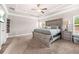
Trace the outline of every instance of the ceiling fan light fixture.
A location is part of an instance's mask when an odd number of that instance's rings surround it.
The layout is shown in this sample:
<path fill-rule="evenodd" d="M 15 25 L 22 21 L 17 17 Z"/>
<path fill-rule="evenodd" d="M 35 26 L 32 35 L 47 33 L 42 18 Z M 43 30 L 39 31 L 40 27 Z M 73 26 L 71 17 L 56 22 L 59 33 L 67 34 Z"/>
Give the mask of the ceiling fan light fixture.
<path fill-rule="evenodd" d="M 41 10 L 39 9 L 36 11 L 41 12 Z"/>

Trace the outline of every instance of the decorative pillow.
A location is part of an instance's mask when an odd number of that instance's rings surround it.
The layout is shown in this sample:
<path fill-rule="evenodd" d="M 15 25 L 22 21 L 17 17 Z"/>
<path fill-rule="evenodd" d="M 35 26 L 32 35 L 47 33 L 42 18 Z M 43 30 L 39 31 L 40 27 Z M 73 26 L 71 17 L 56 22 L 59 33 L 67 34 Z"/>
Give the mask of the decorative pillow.
<path fill-rule="evenodd" d="M 59 26 L 47 26 L 44 28 L 49 29 L 59 29 Z"/>
<path fill-rule="evenodd" d="M 51 26 L 47 26 L 44 28 L 48 29 L 51 29 Z"/>
<path fill-rule="evenodd" d="M 51 26 L 51 29 L 59 29 L 59 26 Z"/>

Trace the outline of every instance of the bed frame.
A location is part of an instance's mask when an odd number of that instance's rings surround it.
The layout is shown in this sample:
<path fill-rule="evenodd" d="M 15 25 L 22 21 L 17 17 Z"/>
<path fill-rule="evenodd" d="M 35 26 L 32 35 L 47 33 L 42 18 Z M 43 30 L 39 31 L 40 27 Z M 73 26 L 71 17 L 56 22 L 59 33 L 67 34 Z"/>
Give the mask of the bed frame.
<path fill-rule="evenodd" d="M 33 32 L 33 38 L 36 40 L 38 40 L 44 44 L 48 47 L 50 47 L 52 42 L 54 41 L 50 39 L 52 39 L 51 35 L 48 35 L 36 32 Z M 53 26 L 51 25 L 55 26 L 59 26 L 59 27 L 62 32 L 62 18 L 58 18 L 60 19 L 57 19 L 46 21 L 46 26 Z M 59 38 L 60 38 L 60 37 L 59 36 Z M 50 42 L 50 40 L 51 40 L 51 41 Z"/>
<path fill-rule="evenodd" d="M 63 19 L 62 18 L 58 18 L 60 19 L 57 19 L 46 21 L 46 26 L 53 26 L 51 25 L 56 26 L 60 26 L 58 27 L 62 30 L 63 23 Z"/>

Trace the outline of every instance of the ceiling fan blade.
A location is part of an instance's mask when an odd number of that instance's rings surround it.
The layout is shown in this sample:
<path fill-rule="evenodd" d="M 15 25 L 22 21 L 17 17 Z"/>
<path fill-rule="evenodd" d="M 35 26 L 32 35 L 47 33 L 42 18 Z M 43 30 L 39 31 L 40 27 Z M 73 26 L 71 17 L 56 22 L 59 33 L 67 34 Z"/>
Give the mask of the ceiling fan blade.
<path fill-rule="evenodd" d="M 37 7 L 41 6 L 39 5 L 41 4 L 37 4 Z"/>
<path fill-rule="evenodd" d="M 44 14 L 44 12 L 42 10 L 41 12 Z"/>
<path fill-rule="evenodd" d="M 43 8 L 42 10 L 47 10 L 47 8 Z"/>

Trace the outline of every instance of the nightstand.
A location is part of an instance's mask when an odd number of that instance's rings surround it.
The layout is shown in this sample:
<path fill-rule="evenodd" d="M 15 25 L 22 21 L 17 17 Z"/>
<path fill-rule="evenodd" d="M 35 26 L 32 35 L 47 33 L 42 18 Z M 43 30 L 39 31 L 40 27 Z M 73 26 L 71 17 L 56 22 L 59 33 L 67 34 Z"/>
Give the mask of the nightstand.
<path fill-rule="evenodd" d="M 78 43 L 79 45 L 79 35 L 77 34 L 73 34 L 73 43 Z"/>
<path fill-rule="evenodd" d="M 72 41 L 72 32 L 67 31 L 63 31 L 62 34 L 62 39 L 64 39 Z"/>

